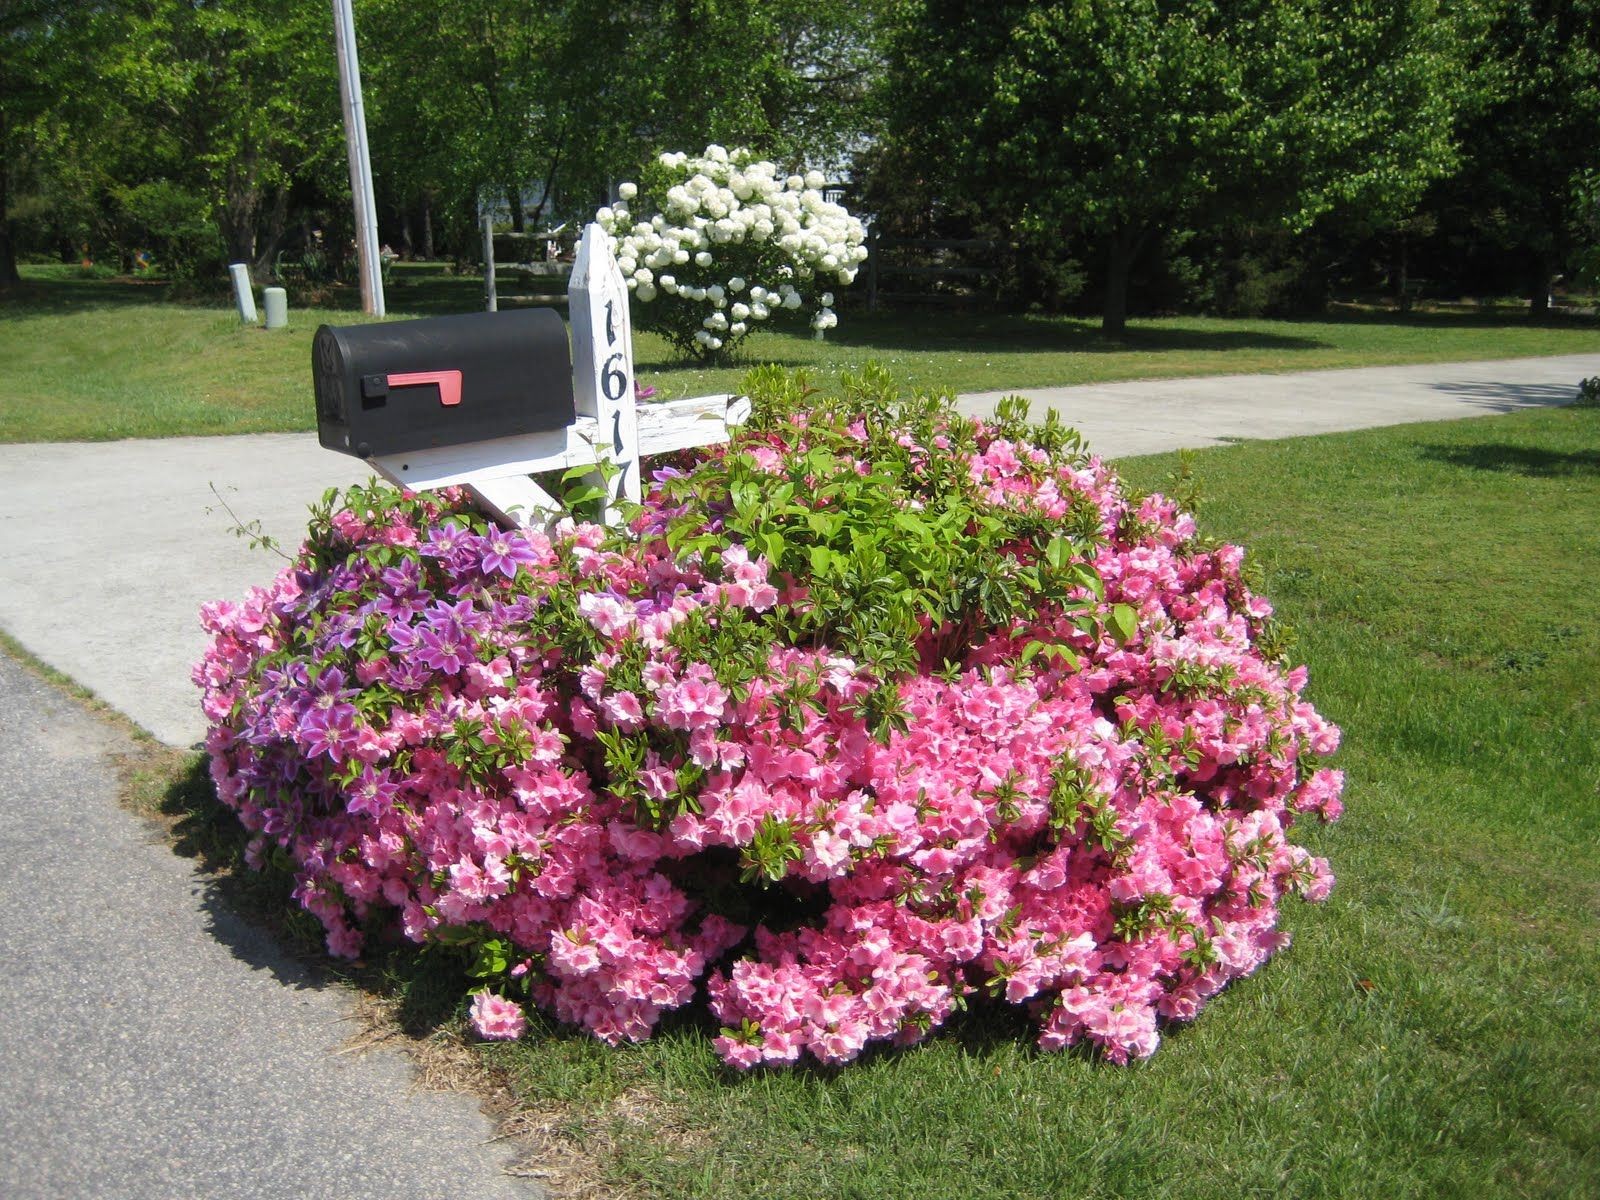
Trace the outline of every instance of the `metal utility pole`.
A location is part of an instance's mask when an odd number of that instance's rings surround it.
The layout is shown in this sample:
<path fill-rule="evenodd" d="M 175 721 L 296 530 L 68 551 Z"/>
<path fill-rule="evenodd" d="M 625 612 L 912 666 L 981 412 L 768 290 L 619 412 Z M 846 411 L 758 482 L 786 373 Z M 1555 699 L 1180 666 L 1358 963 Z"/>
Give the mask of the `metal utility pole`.
<path fill-rule="evenodd" d="M 332 0 L 343 111 L 357 235 L 357 248 L 363 311 L 380 317 L 386 313 L 383 289 L 371 171 L 355 37 L 351 0 Z"/>

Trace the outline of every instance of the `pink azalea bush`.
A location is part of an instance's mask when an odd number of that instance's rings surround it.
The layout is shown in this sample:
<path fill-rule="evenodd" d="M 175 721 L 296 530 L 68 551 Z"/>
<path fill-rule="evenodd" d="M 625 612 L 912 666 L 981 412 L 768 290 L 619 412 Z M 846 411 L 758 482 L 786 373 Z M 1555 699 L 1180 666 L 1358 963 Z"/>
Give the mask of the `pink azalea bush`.
<path fill-rule="evenodd" d="M 1244 584 L 1238 547 L 1207 542 L 1172 500 L 1133 494 L 1059 426 L 965 420 L 939 398 L 903 399 L 871 372 L 827 399 L 778 372 L 749 379 L 758 415 L 733 445 L 691 453 L 659 471 L 625 534 L 568 518 L 549 532 L 495 529 L 455 494 L 411 495 L 371 486 L 325 500 L 295 565 L 241 601 L 204 608 L 211 644 L 199 666 L 217 792 L 251 834 L 250 856 L 292 862 L 298 902 L 322 921 L 331 953 L 351 957 L 381 931 L 460 948 L 479 989 L 470 1016 L 482 1037 L 518 1037 L 529 1002 L 610 1042 L 647 1038 L 661 1015 L 705 993 L 723 1029 L 715 1045 L 730 1064 L 849 1061 L 871 1042 L 915 1043 L 978 994 L 1027 1008 L 1047 1049 L 1087 1041 L 1117 1063 L 1155 1051 L 1160 1021 L 1191 1020 L 1211 996 L 1285 945 L 1277 904 L 1288 892 L 1319 901 L 1332 885 L 1327 865 L 1287 839 L 1297 814 L 1338 817 L 1341 773 L 1318 766 L 1339 737 L 1302 697 L 1307 675 L 1274 659 L 1269 605 Z"/>

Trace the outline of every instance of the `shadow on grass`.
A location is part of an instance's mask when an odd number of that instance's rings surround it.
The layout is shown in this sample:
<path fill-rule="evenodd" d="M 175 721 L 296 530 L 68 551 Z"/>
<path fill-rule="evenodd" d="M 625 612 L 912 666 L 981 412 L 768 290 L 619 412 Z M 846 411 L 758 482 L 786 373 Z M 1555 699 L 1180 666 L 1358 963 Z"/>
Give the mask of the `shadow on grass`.
<path fill-rule="evenodd" d="M 759 366 L 776 366 L 792 370 L 805 370 L 816 373 L 825 366 L 817 361 L 772 354 L 754 354 L 742 352 L 731 358 L 714 364 L 664 355 L 660 357 L 639 357 L 635 363 L 636 370 L 654 376 L 674 376 L 708 371 L 731 370 L 743 372 Z"/>
<path fill-rule="evenodd" d="M 1131 326 L 1120 336 L 1107 336 L 1093 321 L 1064 318 L 1034 318 L 1016 315 L 892 314 L 855 314 L 829 335 L 829 340 L 841 346 L 880 350 L 933 351 L 944 349 L 983 353 L 1066 352 L 1077 353 L 1174 353 L 1309 350 L 1327 348 L 1329 343 L 1310 335 L 1288 334 L 1257 330 L 1218 330 Z"/>
<path fill-rule="evenodd" d="M 943 313 L 926 315 L 853 313 L 827 336 L 827 344 L 862 361 L 876 353 L 921 353 L 956 352 L 975 355 L 1076 354 L 1178 354 L 1307 351 L 1330 348 L 1331 343 L 1312 336 L 1257 330 L 1215 330 L 1160 327 L 1130 328 L 1122 337 L 1107 337 L 1091 322 L 1066 318 L 1034 318 L 1013 315 L 963 316 Z M 763 364 L 791 368 L 818 368 L 823 357 L 809 358 L 783 351 L 781 340 L 810 337 L 805 325 L 767 327 L 759 344 L 742 348 L 729 359 L 713 363 L 676 359 L 667 354 L 639 357 L 636 366 L 658 376 L 711 369 L 746 369 Z"/>
<path fill-rule="evenodd" d="M 232 310 L 233 298 L 225 280 L 203 285 L 121 277 L 82 277 L 63 272 L 40 273 L 37 269 L 25 275 L 23 284 L 0 290 L 0 317 L 49 316 L 168 303 Z M 440 315 L 484 310 L 484 290 L 481 275 L 453 276 L 430 264 L 430 269 L 407 271 L 392 279 L 385 289 L 386 308 L 392 313 L 412 315 Z M 315 295 L 290 294 L 290 310 L 314 307 L 358 314 L 363 310 L 359 288 L 346 284 L 335 284 L 317 289 Z M 516 291 L 533 294 L 554 281 L 536 280 L 529 286 L 516 285 Z M 566 296 L 562 280 L 549 299 L 564 302 Z"/>
<path fill-rule="evenodd" d="M 1586 450 L 1566 452 L 1500 443 L 1486 443 L 1464 446 L 1439 445 L 1422 447 L 1423 457 L 1461 468 L 1516 474 L 1533 477 L 1565 477 L 1600 475 L 1600 450 Z"/>
<path fill-rule="evenodd" d="M 143 281 L 124 279 L 25 277 L 22 284 L 0 289 L 0 318 L 17 318 L 138 307 L 166 301 L 171 294 L 171 286 L 163 281 Z M 218 304 L 225 302 L 226 296 L 219 293 Z"/>
<path fill-rule="evenodd" d="M 1556 308 L 1537 315 L 1530 312 L 1526 302 L 1468 303 L 1442 303 L 1406 313 L 1386 305 L 1336 301 L 1330 304 L 1325 314 L 1304 319 L 1345 324 L 1400 326 L 1423 329 L 1490 328 L 1596 328 L 1598 321 L 1594 310 L 1583 307 Z"/>
<path fill-rule="evenodd" d="M 437 272 L 414 271 L 397 275 L 385 288 L 386 306 L 390 312 L 423 316 L 478 312 L 485 311 L 484 279 L 478 274 L 448 275 Z M 497 281 L 498 304 L 502 310 L 539 306 L 554 306 L 564 309 L 567 301 L 565 279 L 538 277 L 524 282 L 503 278 Z M 357 293 L 351 302 L 349 297 L 341 297 L 332 307 L 361 309 Z"/>

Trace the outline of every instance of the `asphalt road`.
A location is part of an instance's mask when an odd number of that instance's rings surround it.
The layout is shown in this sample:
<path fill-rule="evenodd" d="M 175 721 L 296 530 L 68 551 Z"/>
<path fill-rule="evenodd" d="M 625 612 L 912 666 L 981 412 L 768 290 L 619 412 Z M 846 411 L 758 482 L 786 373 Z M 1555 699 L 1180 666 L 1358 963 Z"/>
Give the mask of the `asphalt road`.
<path fill-rule="evenodd" d="M 297 1200 L 494 1200 L 540 1196 L 538 1188 L 501 1172 L 510 1151 L 470 1097 L 417 1091 L 410 1059 L 396 1049 L 334 1054 L 359 1028 L 344 990 L 323 985 L 217 902 L 206 881 L 165 845 L 163 831 L 119 807 L 110 754 L 125 743 L 121 732 L 0 654 L 0 1196 L 7 1200 L 181 1200 L 216 1197 Z"/>

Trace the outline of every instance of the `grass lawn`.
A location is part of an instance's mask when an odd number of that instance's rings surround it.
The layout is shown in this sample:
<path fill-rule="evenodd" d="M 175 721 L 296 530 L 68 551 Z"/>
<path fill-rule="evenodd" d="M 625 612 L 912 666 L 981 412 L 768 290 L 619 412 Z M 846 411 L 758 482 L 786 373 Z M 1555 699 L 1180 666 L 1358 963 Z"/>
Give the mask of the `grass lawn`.
<path fill-rule="evenodd" d="M 1142 378 L 1277 371 L 1600 351 L 1600 321 L 1583 317 L 1531 325 L 1525 313 L 1350 314 L 1314 321 L 1167 318 L 1135 321 L 1124 339 L 1106 339 L 1094 322 L 1075 318 L 931 313 L 847 313 L 823 343 L 804 330 L 765 331 L 749 338 L 740 366 L 711 370 L 673 362 L 660 338 L 642 333 L 635 338 L 639 375 L 667 397 L 735 390 L 746 365 L 771 361 L 828 375 L 876 358 L 912 384 L 968 392 Z M 81 279 L 72 268 L 29 266 L 25 287 L 0 296 L 0 441 L 78 440 L 311 429 L 309 347 L 316 325 L 362 319 L 348 310 L 292 309 L 288 331 L 241 329 L 232 309 L 164 301 L 161 285 Z M 388 290 L 388 306 L 399 316 L 475 310 L 481 306 L 481 281 L 402 268 Z"/>
<path fill-rule="evenodd" d="M 1301 635 L 1295 655 L 1312 666 L 1311 699 L 1345 729 L 1348 815 L 1338 825 L 1307 830 L 1303 840 L 1330 859 L 1340 883 L 1325 906 L 1287 905 L 1294 946 L 1218 998 L 1192 1026 L 1170 1032 L 1152 1061 L 1117 1069 L 1082 1053 L 1039 1054 L 1018 1022 L 971 1016 L 919 1049 L 875 1053 L 847 1068 L 736 1074 L 718 1065 L 705 1022 L 679 1018 L 649 1044 L 615 1050 L 546 1024 L 521 1043 L 481 1051 L 542 1124 L 568 1140 L 551 1165 L 589 1155 L 607 1194 L 658 1197 L 974 1198 L 1596 1196 L 1600 1169 L 1600 618 L 1600 409 L 1574 408 L 1208 450 L 1196 456 L 1204 529 L 1247 544 L 1269 594 Z M 459 1014 L 438 1007 L 439 979 L 410 970 L 386 978 L 403 1014 L 421 1028 L 459 1027 Z M 193 839 L 226 829 L 193 773 L 169 792 Z M 1166 456 L 1126 462 L 1125 473 L 1140 486 L 1158 487 L 1177 461 Z"/>

